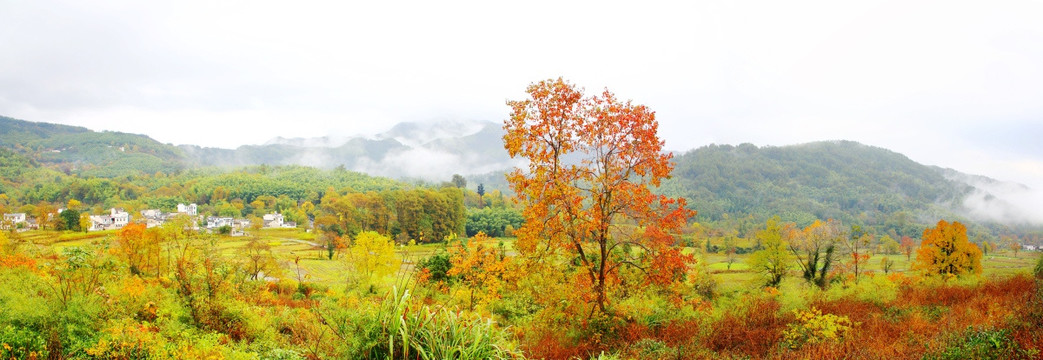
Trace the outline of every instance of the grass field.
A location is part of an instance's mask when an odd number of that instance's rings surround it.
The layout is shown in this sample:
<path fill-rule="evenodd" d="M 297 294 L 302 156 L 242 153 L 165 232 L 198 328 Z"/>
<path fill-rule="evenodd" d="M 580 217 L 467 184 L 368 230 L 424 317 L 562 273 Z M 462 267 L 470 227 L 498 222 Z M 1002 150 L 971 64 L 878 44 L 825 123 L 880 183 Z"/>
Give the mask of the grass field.
<path fill-rule="evenodd" d="M 268 244 L 282 269 L 282 278 L 296 280 L 298 269 L 306 282 L 328 285 L 343 284 L 347 276 L 347 267 L 339 251 L 331 261 L 323 244 L 318 243 L 314 234 L 300 229 L 261 229 L 257 235 Z M 701 249 L 689 248 L 686 252 L 696 254 L 698 269 L 712 277 L 721 295 L 737 295 L 761 287 L 763 278 L 751 269 L 747 262 L 749 254 L 736 255 L 729 267 L 727 255 L 720 253 L 703 253 Z M 79 232 L 28 231 L 16 235 L 41 249 L 49 247 L 55 251 L 72 246 L 84 246 L 96 241 L 112 241 L 116 231 L 91 232 L 87 233 Z M 1013 252 L 1007 251 L 983 256 L 983 277 L 996 278 L 1031 271 L 1040 253 L 1023 251 L 1014 256 Z M 429 244 L 399 245 L 396 251 L 403 261 L 398 275 L 409 274 L 419 261 L 431 256 L 445 247 L 442 243 Z M 886 255 L 876 254 L 867 261 L 862 269 L 877 274 L 883 274 L 881 259 L 886 257 L 893 261 L 892 272 L 910 272 L 911 261 L 904 255 Z M 229 258 L 238 258 L 251 238 L 245 237 L 218 236 L 217 243 L 222 255 Z M 514 238 L 495 238 L 488 240 L 487 246 L 498 246 L 502 243 L 507 254 L 515 254 Z M 799 278 L 800 268 L 794 263 L 783 287 L 801 286 Z M 848 259 L 840 259 L 843 263 Z"/>

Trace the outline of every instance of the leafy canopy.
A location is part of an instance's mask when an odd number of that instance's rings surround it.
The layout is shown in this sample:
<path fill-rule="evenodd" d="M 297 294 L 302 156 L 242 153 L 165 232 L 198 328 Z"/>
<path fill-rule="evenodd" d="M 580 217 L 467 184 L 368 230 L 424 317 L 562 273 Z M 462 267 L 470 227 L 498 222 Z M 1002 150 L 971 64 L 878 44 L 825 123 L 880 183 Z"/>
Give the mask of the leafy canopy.
<path fill-rule="evenodd" d="M 652 111 L 644 106 L 620 101 L 607 90 L 598 96 L 587 97 L 575 86 L 559 78 L 536 83 L 528 86 L 529 99 L 507 102 L 513 111 L 505 123 L 505 147 L 512 158 L 520 157 L 529 161 L 527 170 L 516 169 L 506 178 L 524 206 L 525 223 L 517 232 L 517 246 L 523 254 L 534 257 L 566 251 L 576 258 L 579 269 L 589 277 L 577 286 L 591 292 L 599 309 L 605 313 L 608 288 L 617 282 L 617 272 L 622 264 L 641 269 L 649 283 L 666 284 L 682 278 L 693 258 L 680 252 L 674 236 L 695 212 L 684 208 L 686 201 L 653 194 L 649 187 L 657 187 L 671 172 L 670 154 L 663 152 L 663 142 L 657 136 L 658 124 Z M 624 251 L 635 247 L 641 251 Z"/>
<path fill-rule="evenodd" d="M 978 246 L 968 241 L 966 227 L 958 222 L 949 223 L 944 220 L 940 220 L 935 228 L 926 228 L 912 268 L 923 271 L 927 275 L 947 275 L 980 274 L 982 270 L 981 259 L 982 253 Z"/>

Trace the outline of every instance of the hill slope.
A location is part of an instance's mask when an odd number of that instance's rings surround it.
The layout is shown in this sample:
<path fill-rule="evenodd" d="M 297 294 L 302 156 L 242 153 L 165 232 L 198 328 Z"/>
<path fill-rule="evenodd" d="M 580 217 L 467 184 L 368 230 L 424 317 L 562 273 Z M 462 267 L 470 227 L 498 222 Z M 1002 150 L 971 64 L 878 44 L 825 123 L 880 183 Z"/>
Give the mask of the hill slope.
<path fill-rule="evenodd" d="M 751 144 L 706 146 L 675 157 L 676 166 L 672 178 L 664 182 L 660 190 L 664 194 L 687 198 L 691 207 L 698 210 L 700 221 L 717 222 L 734 222 L 752 216 L 754 221 L 760 222 L 771 216 L 778 215 L 785 221 L 806 225 L 817 219 L 836 218 L 850 224 L 861 224 L 895 232 L 901 235 L 918 236 L 924 226 L 941 218 L 969 218 L 982 221 L 995 220 L 975 216 L 976 212 L 966 205 L 970 195 L 985 191 L 966 179 L 995 182 L 990 179 L 962 174 L 952 170 L 919 164 L 898 153 L 849 141 L 836 141 L 777 147 L 757 147 Z M 991 206 L 1005 208 L 1007 212 L 1015 212 L 997 196 L 976 196 Z"/>
<path fill-rule="evenodd" d="M 131 134 L 116 132 L 95 132 L 85 128 L 54 124 L 29 122 L 0 116 L 0 146 L 14 151 L 41 164 L 87 176 L 115 177 L 141 173 L 167 172 L 185 168 L 184 156 L 180 149 L 173 146 L 160 143 L 144 135 Z"/>

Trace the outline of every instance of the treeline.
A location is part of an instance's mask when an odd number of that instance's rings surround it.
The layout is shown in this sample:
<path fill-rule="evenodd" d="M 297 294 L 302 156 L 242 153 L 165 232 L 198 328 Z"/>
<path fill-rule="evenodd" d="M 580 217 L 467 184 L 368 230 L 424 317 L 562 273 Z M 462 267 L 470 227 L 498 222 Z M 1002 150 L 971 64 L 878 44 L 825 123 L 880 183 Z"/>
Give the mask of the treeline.
<path fill-rule="evenodd" d="M 31 213 L 32 207 L 42 202 L 59 205 L 75 200 L 100 209 L 119 207 L 134 211 L 151 208 L 172 211 L 177 203 L 195 203 L 212 206 L 216 209 L 227 203 L 236 204 L 241 216 L 252 213 L 246 206 L 263 197 L 284 198 L 296 205 L 306 202 L 319 203 L 325 189 L 330 188 L 358 192 L 402 189 L 410 186 L 390 179 L 373 177 L 354 172 L 339 170 L 323 170 L 296 166 L 280 167 L 260 166 L 245 168 L 230 172 L 218 169 L 205 169 L 112 177 L 84 177 L 69 175 L 40 167 L 25 169 L 21 168 L 30 161 L 14 153 L 7 153 L 10 157 L 0 158 L 0 166 L 0 173 L 20 175 L 5 178 L 3 192 L 8 200 L 1 205 L 14 212 L 25 207 Z"/>
<path fill-rule="evenodd" d="M 362 231 L 371 231 L 389 235 L 402 243 L 412 240 L 418 243 L 440 242 L 454 234 L 463 234 L 466 215 L 463 202 L 463 190 L 453 187 L 444 187 L 439 189 L 421 188 L 417 189 L 359 193 L 339 193 L 329 190 L 323 197 L 318 211 L 314 212 L 316 227 L 330 235 L 354 237 Z"/>
<path fill-rule="evenodd" d="M 305 227 L 313 224 L 323 232 L 338 238 L 351 238 L 363 231 L 374 231 L 400 241 L 433 242 L 441 241 L 452 234 L 471 235 L 481 231 L 494 236 L 507 236 L 522 223 L 520 213 L 510 207 L 506 197 L 498 191 L 488 193 L 468 190 L 462 177 L 441 184 L 407 183 L 340 169 L 327 170 L 298 166 L 253 166 L 229 172 L 216 169 L 205 169 L 124 176 L 113 178 L 69 175 L 41 167 L 34 162 L 12 151 L 2 151 L 0 155 L 0 173 L 7 175 L 0 187 L 0 212 L 23 212 L 38 219 L 41 227 L 55 229 L 79 229 L 55 215 L 57 209 L 66 208 L 85 213 L 102 213 L 113 207 L 123 209 L 137 217 L 141 210 L 150 209 L 173 212 L 178 204 L 197 203 L 200 215 L 245 218 L 259 224 L 263 215 L 275 212 L 281 213 L 286 221 Z"/>
<path fill-rule="evenodd" d="M 469 238 L 480 233 L 484 233 L 489 236 L 496 237 L 509 237 L 513 236 L 513 232 L 520 227 L 524 222 L 524 218 L 518 210 L 510 208 L 502 207 L 494 208 L 489 207 L 480 209 L 473 209 L 468 212 L 468 217 L 466 225 L 466 233 Z"/>

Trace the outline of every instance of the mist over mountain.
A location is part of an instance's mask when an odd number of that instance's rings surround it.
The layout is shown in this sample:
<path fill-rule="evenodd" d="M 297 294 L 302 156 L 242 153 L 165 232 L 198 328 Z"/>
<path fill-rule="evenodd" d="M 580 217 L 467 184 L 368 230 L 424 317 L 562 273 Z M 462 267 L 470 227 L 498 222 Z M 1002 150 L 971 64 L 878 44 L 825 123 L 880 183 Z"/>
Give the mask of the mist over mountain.
<path fill-rule="evenodd" d="M 1043 210 L 1039 206 L 1043 198 L 1043 189 L 1034 189 L 1019 183 L 999 181 L 985 176 L 965 174 L 951 169 L 941 169 L 942 175 L 949 180 L 964 186 L 965 193 L 959 208 L 967 217 L 982 221 L 991 221 L 1012 224 L 1026 223 L 1037 224 L 1043 223 Z"/>
<path fill-rule="evenodd" d="M 917 163 L 900 153 L 849 141 L 830 141 L 787 146 L 709 145 L 676 156 L 673 176 L 658 190 L 666 195 L 686 197 L 701 221 L 722 221 L 750 215 L 757 219 L 778 215 L 786 221 L 808 223 L 814 219 L 837 218 L 846 222 L 872 224 L 902 234 L 917 235 L 922 226 L 940 218 L 961 219 L 1012 226 L 1043 223 L 1043 213 L 1035 206 L 1040 192 L 1027 186 Z M 492 122 L 451 120 L 423 123 L 400 123 L 379 134 L 342 137 L 276 138 L 260 145 L 247 145 L 232 149 L 163 144 L 144 135 L 92 131 L 85 128 L 30 122 L 0 116 L 0 145 L 36 164 L 72 174 L 107 177 L 204 167 L 238 167 L 256 165 L 301 165 L 328 169 L 336 167 L 378 176 L 441 182 L 458 173 L 467 176 L 472 188 L 481 183 L 489 190 L 508 190 L 502 174 L 523 162 L 509 158 L 502 145 L 503 125 Z"/>
<path fill-rule="evenodd" d="M 1043 223 L 1033 208 L 1023 206 L 1014 199 L 1036 192 L 1026 186 L 917 163 L 899 153 L 850 141 L 825 141 L 790 146 L 708 145 L 674 157 L 675 168 L 671 179 L 665 180 L 659 191 L 670 196 L 685 197 L 703 221 L 727 221 L 748 216 L 761 220 L 778 215 L 785 221 L 806 225 L 817 219 L 835 218 L 851 224 L 864 224 L 916 238 L 925 226 L 943 218 L 1013 226 Z"/>
<path fill-rule="evenodd" d="M 509 168 L 514 165 L 502 145 L 503 131 L 499 123 L 479 121 L 443 120 L 434 122 L 397 124 L 387 131 L 373 135 L 360 135 L 340 138 L 331 136 L 312 138 L 275 138 L 262 145 L 246 145 L 233 150 L 184 145 L 180 147 L 193 163 L 205 166 L 241 166 L 265 164 L 274 165 L 303 165 L 324 168 L 333 168 L 342 166 L 347 169 L 379 176 L 406 178 L 420 178 L 434 181 L 447 179 L 454 174 L 470 175 Z"/>

